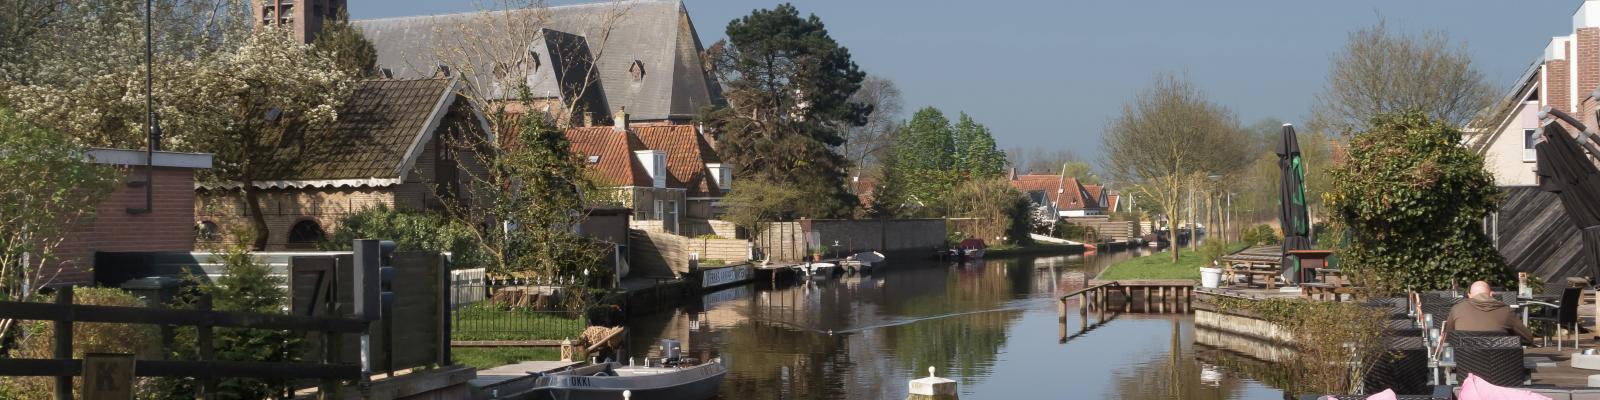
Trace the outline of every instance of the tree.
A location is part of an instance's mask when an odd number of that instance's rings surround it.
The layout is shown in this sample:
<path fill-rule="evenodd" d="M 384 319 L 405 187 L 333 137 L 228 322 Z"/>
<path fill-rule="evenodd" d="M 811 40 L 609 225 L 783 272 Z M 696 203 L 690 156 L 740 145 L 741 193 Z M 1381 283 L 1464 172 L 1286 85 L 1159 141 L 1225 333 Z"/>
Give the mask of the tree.
<path fill-rule="evenodd" d="M 961 172 L 969 178 L 988 178 L 997 177 L 1003 174 L 1006 162 L 1005 154 L 998 150 L 989 129 L 985 126 L 976 122 L 964 112 L 960 112 L 957 122 L 952 127 L 954 154 L 954 169 Z"/>
<path fill-rule="evenodd" d="M 349 18 L 346 10 L 341 8 L 335 17 L 326 21 L 324 27 L 313 40 L 312 48 L 319 56 L 333 61 L 335 66 L 349 76 L 374 77 L 378 75 L 376 47 L 364 37 L 361 31 L 349 23 Z"/>
<path fill-rule="evenodd" d="M 846 158 L 855 168 L 857 175 L 864 175 L 864 171 L 871 171 L 881 164 L 895 133 L 900 127 L 899 116 L 903 108 L 902 94 L 898 87 L 889 79 L 869 74 L 861 83 L 861 88 L 851 96 L 851 102 L 868 106 L 873 111 L 867 117 L 865 124 L 858 126 L 845 124 L 839 128 L 844 135 L 845 143 L 841 149 Z"/>
<path fill-rule="evenodd" d="M 1030 243 L 1032 239 L 1029 235 L 1034 221 L 1031 203 L 1027 197 L 1004 179 L 995 178 L 969 180 L 962 183 L 948 196 L 948 206 L 951 216 L 958 217 L 974 218 L 976 222 L 968 228 L 973 237 L 985 239 L 999 239 L 1007 243 Z"/>
<path fill-rule="evenodd" d="M 1375 288 L 1413 291 L 1446 289 L 1452 281 L 1486 280 L 1493 284 L 1509 284 L 1510 276 L 1503 259 L 1481 226 L 1484 217 L 1495 211 L 1499 193 L 1490 174 L 1484 168 L 1484 158 L 1460 144 L 1462 133 L 1450 122 L 1435 119 L 1420 111 L 1378 115 L 1367 130 L 1352 136 L 1349 160 L 1332 171 L 1333 189 L 1326 196 L 1337 222 L 1347 228 L 1349 244 L 1341 253 L 1341 265 Z"/>
<path fill-rule="evenodd" d="M 1181 215 L 1186 198 L 1192 186 L 1209 174 L 1226 172 L 1248 157 L 1238 155 L 1245 136 L 1236 119 L 1228 109 L 1209 100 L 1188 82 L 1173 76 L 1162 76 L 1150 87 L 1124 106 L 1122 114 L 1111 122 L 1103 139 L 1106 159 L 1103 164 L 1117 181 L 1130 183 L 1123 186 L 1141 194 L 1140 198 L 1153 200 L 1152 204 L 1176 223 Z M 1175 245 L 1171 252 L 1172 262 L 1177 262 L 1179 249 Z"/>
<path fill-rule="evenodd" d="M 488 137 L 452 137 L 445 142 L 458 159 L 486 166 L 480 173 L 464 167 L 466 195 L 444 199 L 452 219 L 472 228 L 471 233 L 488 270 L 499 273 L 528 273 L 540 276 L 587 276 L 592 283 L 610 282 L 612 269 L 603 267 L 603 257 L 608 253 L 605 245 L 576 232 L 586 218 L 586 194 L 594 190 L 578 154 L 572 152 L 563 131 L 541 113 L 519 113 L 490 117 L 520 121 L 510 132 L 516 136 L 501 143 L 488 142 Z M 525 105 L 531 101 L 524 86 L 522 97 Z"/>
<path fill-rule="evenodd" d="M 158 109 L 164 124 L 174 134 L 171 142 L 180 150 L 214 153 L 215 163 L 203 176 L 214 182 L 237 185 L 253 227 L 254 250 L 264 250 L 270 233 L 260 203 L 261 189 L 254 184 L 259 181 L 287 179 L 297 176 L 307 168 L 337 155 L 342 146 L 359 139 L 340 136 L 319 128 L 334 121 L 344 100 L 354 88 L 355 80 L 307 46 L 294 41 L 285 31 L 268 27 L 254 34 L 237 50 L 191 64 L 190 75 Z"/>
<path fill-rule="evenodd" d="M 790 218 L 794 201 L 800 201 L 804 196 L 793 188 L 760 180 L 743 179 L 734 182 L 733 188 L 723 200 L 728 207 L 723 219 L 745 229 L 753 240 L 758 240 L 765 231 L 769 223 Z"/>
<path fill-rule="evenodd" d="M 1483 74 L 1472 65 L 1472 58 L 1463 46 L 1454 46 L 1444 32 L 1429 32 L 1421 34 L 1393 33 L 1383 20 L 1375 25 L 1351 33 L 1343 50 L 1334 56 L 1326 87 L 1318 97 L 1311 129 L 1329 132 L 1350 133 L 1366 129 L 1369 119 L 1382 114 L 1410 111 L 1419 111 L 1430 118 L 1458 126 L 1464 126 L 1493 101 L 1493 88 L 1485 82 Z"/>
<path fill-rule="evenodd" d="M 61 135 L 28 124 L 8 110 L 0 109 L 0 243 L 0 301 L 29 301 L 37 289 L 50 284 L 60 262 L 55 253 L 73 227 L 93 217 L 96 205 L 112 191 L 116 179 L 114 170 L 87 162 L 85 154 Z M 16 320 L 0 320 L 0 344 L 8 343 Z"/>
<path fill-rule="evenodd" d="M 806 198 L 793 206 L 798 215 L 816 218 L 849 216 L 857 201 L 845 184 L 849 160 L 835 148 L 847 143 L 837 126 L 862 126 L 873 109 L 851 101 L 866 76 L 851 59 L 848 49 L 838 44 L 828 33 L 820 19 L 813 15 L 803 19 L 792 4 L 783 4 L 769 10 L 757 10 L 728 24 L 726 41 L 714 45 L 707 52 L 724 87 L 728 106 L 705 114 L 706 127 L 718 137 L 720 153 L 744 179 L 760 180 L 795 188 Z"/>

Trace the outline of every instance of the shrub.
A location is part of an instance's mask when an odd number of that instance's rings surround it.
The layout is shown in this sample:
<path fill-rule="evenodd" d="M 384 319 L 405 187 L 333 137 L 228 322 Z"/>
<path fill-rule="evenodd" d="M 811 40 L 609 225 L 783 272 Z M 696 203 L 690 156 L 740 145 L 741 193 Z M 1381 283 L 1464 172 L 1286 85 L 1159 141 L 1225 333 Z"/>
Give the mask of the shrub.
<path fill-rule="evenodd" d="M 1241 233 L 1241 240 L 1251 246 L 1269 245 L 1273 245 L 1281 243 L 1281 238 L 1271 226 L 1266 224 L 1261 224 L 1251 228 L 1244 228 Z"/>
<path fill-rule="evenodd" d="M 1286 334 L 1294 338 L 1295 355 L 1286 366 L 1292 384 L 1285 391 L 1303 393 L 1352 393 L 1362 388 L 1362 380 L 1379 358 L 1388 355 L 1381 341 L 1384 331 L 1382 312 L 1357 303 L 1341 302 L 1310 302 L 1298 299 L 1251 300 L 1220 298 L 1214 302 L 1220 312 L 1244 309 L 1284 329 Z"/>
<path fill-rule="evenodd" d="M 1460 144 L 1462 133 L 1451 125 L 1415 112 L 1375 116 L 1368 130 L 1352 136 L 1348 160 L 1332 171 L 1333 189 L 1324 196 L 1336 223 L 1347 228 L 1348 245 L 1340 252 L 1341 268 L 1351 272 L 1367 286 L 1380 290 L 1434 290 L 1447 288 L 1451 281 L 1483 280 L 1502 285 L 1513 282 L 1504 260 L 1482 228 L 1482 220 L 1495 209 L 1499 193 L 1490 174 L 1484 169 L 1484 158 Z"/>
<path fill-rule="evenodd" d="M 281 314 L 288 303 L 288 293 L 283 287 L 286 283 L 283 277 L 272 275 L 270 267 L 250 253 L 246 247 L 237 245 L 227 249 L 220 258 L 227 272 L 213 284 L 202 286 L 198 293 L 187 293 L 175 301 L 178 308 L 194 308 L 197 294 L 211 295 L 214 310 L 223 311 L 269 314 Z M 289 331 L 229 328 L 214 328 L 214 346 L 216 359 L 221 361 L 294 362 L 301 359 L 302 335 Z M 243 378 L 218 379 L 216 399 L 259 399 L 273 397 L 281 393 L 288 382 Z M 197 333 L 193 328 L 179 329 L 179 337 L 168 357 L 179 360 L 198 360 Z M 159 386 L 160 396 L 164 398 L 192 398 L 198 382 L 186 379 L 162 379 Z"/>
<path fill-rule="evenodd" d="M 372 239 L 393 240 L 400 251 L 415 250 L 451 253 L 453 268 L 473 268 L 485 265 L 472 229 L 440 214 L 393 210 L 383 204 L 340 218 L 336 228 L 320 246 L 326 250 L 349 250 L 354 239 Z"/>
<path fill-rule="evenodd" d="M 1228 255 L 1229 251 L 1228 245 L 1223 240 L 1207 240 L 1199 247 L 1199 253 L 1204 262 L 1203 266 L 1209 267 L 1214 263 L 1221 262 L 1222 257 Z"/>
<path fill-rule="evenodd" d="M 77 323 L 73 327 L 73 349 L 75 358 L 81 358 L 88 353 L 123 353 L 134 354 L 141 359 L 147 359 L 159 351 L 159 332 L 155 325 L 133 324 Z M 21 324 L 23 335 L 10 355 L 14 358 L 27 358 L 46 359 L 53 358 L 53 324 L 48 321 L 26 321 Z M 53 377 L 0 377 L 0 399 L 50 399 L 53 392 Z M 138 297 L 118 289 L 82 287 L 74 289 L 74 304 L 107 306 L 140 307 L 145 306 Z M 138 390 L 142 392 L 151 387 L 153 380 L 139 379 Z M 39 296 L 37 300 L 52 301 L 54 296 Z M 74 383 L 75 390 L 80 386 Z"/>
<path fill-rule="evenodd" d="M 946 200 L 952 217 L 962 217 L 975 218 L 976 222 L 971 228 L 973 236 L 988 241 L 1000 237 L 1005 237 L 1007 242 L 1017 244 L 1026 244 L 1031 243 L 1029 232 L 1033 219 L 1031 203 L 1028 198 L 1002 178 L 991 179 L 972 180 L 958 186 L 955 191 L 947 195 Z"/>

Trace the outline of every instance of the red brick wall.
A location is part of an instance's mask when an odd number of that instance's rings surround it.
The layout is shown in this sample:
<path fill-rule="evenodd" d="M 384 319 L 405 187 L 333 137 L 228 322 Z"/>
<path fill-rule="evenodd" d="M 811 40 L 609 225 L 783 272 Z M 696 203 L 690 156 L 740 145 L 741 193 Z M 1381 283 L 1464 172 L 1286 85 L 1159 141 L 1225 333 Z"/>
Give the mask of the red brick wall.
<path fill-rule="evenodd" d="M 1548 87 L 1544 87 L 1546 105 L 1561 111 L 1570 111 L 1569 74 L 1569 64 L 1567 60 L 1546 60 L 1545 65 L 1546 83 Z"/>
<path fill-rule="evenodd" d="M 1574 99 L 1581 100 L 1586 97 L 1600 85 L 1600 28 L 1591 27 L 1575 29 L 1576 47 L 1572 53 L 1576 56 L 1574 62 L 1577 84 L 1575 88 L 1576 92 L 1571 94 Z"/>
<path fill-rule="evenodd" d="M 114 192 L 97 206 L 95 214 L 91 220 L 83 221 L 57 248 L 59 275 L 48 269 L 43 276 L 48 279 L 55 275 L 48 285 L 92 283 L 95 251 L 191 251 L 194 243 L 194 189 L 193 170 L 177 168 L 157 168 L 154 179 L 154 212 L 147 214 L 129 214 L 126 209 L 145 207 L 145 188 L 132 188 L 120 183 Z M 127 180 L 142 181 L 145 175 L 141 168 L 129 168 Z"/>

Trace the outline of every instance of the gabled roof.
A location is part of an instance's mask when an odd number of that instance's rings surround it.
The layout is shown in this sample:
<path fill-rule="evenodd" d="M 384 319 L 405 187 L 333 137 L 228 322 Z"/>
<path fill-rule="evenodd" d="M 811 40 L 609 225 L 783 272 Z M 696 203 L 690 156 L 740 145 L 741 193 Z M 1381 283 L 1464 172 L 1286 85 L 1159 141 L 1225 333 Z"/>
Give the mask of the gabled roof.
<path fill-rule="evenodd" d="M 718 196 L 725 192 L 716 185 L 706 164 L 722 162 L 717 154 L 698 132 L 696 126 L 688 125 L 668 125 L 664 126 L 634 126 L 633 131 L 648 149 L 664 152 L 667 157 L 668 171 L 667 186 L 671 188 L 685 188 L 689 197 Z"/>
<path fill-rule="evenodd" d="M 650 187 L 653 183 L 649 174 L 637 160 L 634 151 L 645 150 L 645 146 L 632 134 L 609 127 L 581 127 L 568 129 L 565 134 L 571 145 L 571 151 L 580 155 L 581 161 L 609 185 Z"/>
<path fill-rule="evenodd" d="M 1017 176 L 1010 181 L 1013 186 L 1024 193 L 1031 192 L 1044 192 L 1046 198 L 1059 209 L 1063 210 L 1093 208 L 1100 208 L 1100 204 L 1097 200 L 1102 187 L 1098 185 L 1089 185 L 1095 188 L 1093 194 L 1075 178 L 1051 174 L 1030 174 Z"/>
<path fill-rule="evenodd" d="M 592 112 L 604 115 L 609 109 L 598 73 L 593 67 L 593 59 L 585 37 L 548 29 L 543 29 L 534 44 L 533 54 L 548 55 L 528 60 L 535 66 L 527 81 L 531 96 L 538 98 L 556 97 L 576 108 L 578 112 Z M 495 87 L 492 98 L 517 98 L 516 88 L 503 88 Z"/>
<path fill-rule="evenodd" d="M 487 54 L 507 55 L 525 53 L 514 40 L 502 40 L 508 25 L 543 28 L 584 37 L 597 69 L 609 109 L 595 110 L 597 116 L 608 115 L 609 110 L 624 106 L 635 120 L 659 120 L 694 117 L 702 107 L 722 104 L 720 88 L 707 71 L 701 55 L 704 50 L 682 1 L 633 0 L 624 1 L 545 7 L 528 10 L 480 12 L 353 21 L 377 49 L 379 66 L 390 69 L 398 76 L 431 76 L 440 61 L 436 48 L 480 47 Z M 631 69 L 636 62 L 643 67 L 642 77 L 635 79 Z M 475 86 L 488 89 L 479 78 L 473 78 Z M 478 71 L 491 71 L 493 67 L 477 66 Z M 480 40 L 485 43 L 461 43 Z"/>
<path fill-rule="evenodd" d="M 1107 194 L 1107 201 L 1104 208 L 1109 211 L 1119 211 L 1118 206 L 1119 206 L 1120 194 Z"/>
<path fill-rule="evenodd" d="M 1484 120 L 1477 121 L 1479 126 L 1487 131 L 1481 130 L 1467 139 L 1466 145 L 1480 155 L 1486 153 L 1489 147 L 1510 124 L 1514 122 L 1520 108 L 1525 106 L 1525 102 L 1539 90 L 1541 81 L 1540 76 L 1544 60 L 1540 59 L 1531 64 L 1520 77 L 1517 83 L 1513 85 L 1500 101 L 1493 104 L 1479 116 Z"/>
<path fill-rule="evenodd" d="M 338 119 L 330 125 L 309 130 L 305 135 L 327 135 L 341 150 L 326 160 L 307 165 L 294 176 L 274 181 L 256 181 L 255 186 L 265 188 L 278 188 L 387 186 L 404 182 L 425 147 L 452 109 L 470 109 L 470 117 L 487 133 L 488 129 L 480 111 L 464 97 L 458 96 L 458 81 L 451 78 L 424 79 L 380 79 L 363 81 L 354 89 L 338 112 Z M 237 184 L 206 185 L 206 187 L 236 187 Z"/>

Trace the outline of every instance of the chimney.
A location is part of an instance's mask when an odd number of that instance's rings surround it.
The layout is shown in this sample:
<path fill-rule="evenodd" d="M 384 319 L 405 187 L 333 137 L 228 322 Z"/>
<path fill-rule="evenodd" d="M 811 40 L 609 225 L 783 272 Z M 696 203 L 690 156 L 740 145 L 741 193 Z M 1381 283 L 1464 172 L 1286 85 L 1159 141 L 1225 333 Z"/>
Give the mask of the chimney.
<path fill-rule="evenodd" d="M 1573 42 L 1569 60 L 1572 76 L 1573 89 L 1569 94 L 1571 104 L 1574 104 L 1573 111 L 1584 112 L 1588 111 L 1582 104 L 1585 98 L 1600 85 L 1600 3 L 1585 0 L 1573 16 Z"/>
<path fill-rule="evenodd" d="M 583 114 L 583 127 L 593 127 L 593 113 L 586 110 Z"/>
<path fill-rule="evenodd" d="M 1013 181 L 1017 180 L 1017 168 L 1013 167 L 1011 167 L 1008 171 L 1008 179 Z"/>
<path fill-rule="evenodd" d="M 1543 93 L 1543 105 L 1566 112 L 1572 112 L 1570 58 L 1572 36 L 1559 36 L 1552 38 L 1544 53 L 1544 59 L 1541 71 L 1541 86 Z"/>
<path fill-rule="evenodd" d="M 626 131 L 628 129 L 629 117 L 626 112 L 625 107 L 621 107 L 613 117 L 614 121 L 614 130 Z"/>

